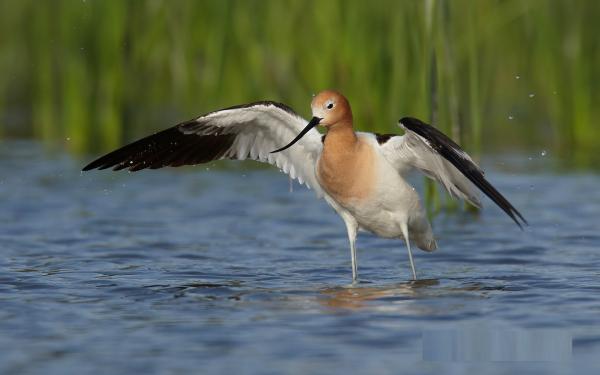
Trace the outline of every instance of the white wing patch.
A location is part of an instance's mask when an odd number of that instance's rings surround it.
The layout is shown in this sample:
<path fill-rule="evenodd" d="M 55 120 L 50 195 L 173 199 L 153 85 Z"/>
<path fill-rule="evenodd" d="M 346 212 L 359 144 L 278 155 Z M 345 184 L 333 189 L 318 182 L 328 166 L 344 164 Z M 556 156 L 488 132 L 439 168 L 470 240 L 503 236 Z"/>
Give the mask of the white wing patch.
<path fill-rule="evenodd" d="M 452 196 L 462 198 L 477 206 L 481 206 L 477 188 L 491 199 L 499 207 L 521 228 L 523 224 L 527 225 L 527 222 L 519 212 L 485 177 L 480 167 L 475 164 L 468 154 L 463 151 L 461 147 L 448 137 L 434 127 L 414 118 L 406 117 L 400 120 L 400 125 L 405 131 L 404 136 L 383 137 L 380 149 L 385 158 L 402 173 L 411 168 L 417 168 L 429 177 L 441 183 Z M 388 142 L 383 142 L 386 138 Z"/>
<path fill-rule="evenodd" d="M 481 206 L 480 196 L 475 186 L 457 169 L 449 162 L 436 152 L 427 140 L 415 133 L 406 129 L 406 134 L 392 137 L 386 142 L 380 146 L 380 150 L 385 157 L 401 174 L 405 174 L 409 171 L 414 168 L 418 169 L 428 177 L 440 183 L 449 193 L 452 197 L 466 200 L 477 207 Z M 471 159 L 466 153 L 462 152 L 461 156 L 471 161 Z"/>
<path fill-rule="evenodd" d="M 273 102 L 257 102 L 212 112 L 133 142 L 97 159 L 85 166 L 84 170 L 113 168 L 115 170 L 127 169 L 134 171 L 149 168 L 153 169 L 169 166 L 174 167 L 204 163 L 220 159 L 235 159 L 240 160 L 251 159 L 275 165 L 293 178 L 313 189 L 319 197 L 324 196 L 315 174 L 315 166 L 322 149 L 321 134 L 315 129 L 310 130 L 294 147 L 275 154 L 269 153 L 286 144 L 300 133 L 308 122 L 298 115 L 290 108 L 282 104 Z"/>
<path fill-rule="evenodd" d="M 305 126 L 308 122 L 287 108 L 281 107 L 274 103 L 266 102 L 258 105 L 224 110 L 211 113 L 196 119 L 196 124 L 192 123 L 184 128 L 185 133 L 207 134 L 206 126 L 210 128 L 209 133 L 216 132 L 222 134 L 235 133 L 236 137 L 230 149 L 222 157 L 241 160 L 250 159 L 274 165 L 294 179 L 314 190 L 319 198 L 324 195 L 316 179 L 315 166 L 322 149 L 321 134 L 315 129 L 310 130 L 294 147 L 278 153 L 273 154 L 269 153 L 292 140 Z"/>

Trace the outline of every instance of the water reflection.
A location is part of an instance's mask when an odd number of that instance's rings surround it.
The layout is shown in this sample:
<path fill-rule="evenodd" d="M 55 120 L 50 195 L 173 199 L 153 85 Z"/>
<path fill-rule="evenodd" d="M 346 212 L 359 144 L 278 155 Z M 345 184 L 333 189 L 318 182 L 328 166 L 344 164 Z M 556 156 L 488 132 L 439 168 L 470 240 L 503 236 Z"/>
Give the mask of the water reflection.
<path fill-rule="evenodd" d="M 61 374 L 67 364 L 84 372 L 91 358 L 104 353 L 106 373 L 146 373 L 182 364 L 171 372 L 191 372 L 200 365 L 205 373 L 263 372 L 266 363 L 273 367 L 271 372 L 339 372 L 381 373 L 413 363 L 417 373 L 448 373 L 443 361 L 513 359 L 518 357 L 495 348 L 517 348 L 519 354 L 540 346 L 536 337 L 504 336 L 496 340 L 495 326 L 552 328 L 573 333 L 573 363 L 583 364 L 585 359 L 597 360 L 600 344 L 598 313 L 600 307 L 598 270 L 600 266 L 598 224 L 600 195 L 598 175 L 573 176 L 506 174 L 490 168 L 501 189 L 536 220 L 526 232 L 520 233 L 490 206 L 476 218 L 442 214 L 433 220 L 443 248 L 430 256 L 419 254 L 419 269 L 431 279 L 404 283 L 396 265 L 407 261 L 399 243 L 361 236 L 361 276 L 370 281 L 344 287 L 350 269 L 343 223 L 312 192 L 298 189 L 290 196 L 287 179 L 276 173 L 252 172 L 240 179 L 240 174 L 224 172 L 198 173 L 170 170 L 136 174 L 79 174 L 80 163 L 64 158 L 52 158 L 28 144 L 5 144 L 0 155 L 0 246 L 0 290 L 3 307 L 0 312 L 0 373 L 17 373 L 48 364 Z M 47 360 L 60 351 L 65 362 L 51 363 Z M 471 352 L 488 344 L 482 355 L 472 356 Z M 484 329 L 463 330 L 484 321 Z M 479 374 L 500 373 L 480 368 Z M 423 358 L 433 361 L 419 367 Z"/>
<path fill-rule="evenodd" d="M 402 300 L 418 298 L 420 289 L 432 286 L 439 285 L 439 281 L 435 279 L 421 280 L 381 286 L 364 286 L 360 283 L 345 287 L 334 287 L 321 290 L 321 297 L 325 297 L 319 300 L 323 306 L 332 308 L 351 309 L 361 309 L 369 306 L 369 302 L 385 299 L 398 301 Z"/>
<path fill-rule="evenodd" d="M 406 302 L 429 298 L 448 297 L 462 295 L 463 298 L 486 298 L 490 292 L 505 290 L 505 286 L 471 282 L 456 282 L 456 280 L 447 280 L 429 279 L 405 282 L 386 285 L 368 286 L 368 283 L 359 283 L 344 287 L 334 287 L 321 290 L 319 301 L 321 305 L 330 308 L 355 310 L 364 309 L 387 310 L 402 310 L 413 313 L 433 313 L 435 309 L 413 306 L 409 310 Z M 446 310 L 450 306 L 445 305 Z"/>

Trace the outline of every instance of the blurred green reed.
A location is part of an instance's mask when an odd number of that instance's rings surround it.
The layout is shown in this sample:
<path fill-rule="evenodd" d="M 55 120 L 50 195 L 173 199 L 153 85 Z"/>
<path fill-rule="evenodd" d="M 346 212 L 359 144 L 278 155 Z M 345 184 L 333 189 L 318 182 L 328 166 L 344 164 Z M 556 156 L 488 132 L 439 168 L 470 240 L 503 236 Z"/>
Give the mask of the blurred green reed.
<path fill-rule="evenodd" d="M 327 0 L 223 0 L 205 1 L 183 0 L 0 0 L 0 137 L 33 137 L 54 142 L 59 141 L 76 153 L 106 151 L 132 139 L 214 109 L 256 100 L 269 99 L 285 102 L 308 118 L 310 95 L 324 88 L 338 88 L 348 96 L 354 108 L 356 124 L 362 130 L 396 133 L 398 118 L 408 115 L 430 120 L 477 156 L 483 150 L 520 150 L 535 153 L 551 149 L 583 166 L 589 166 L 600 143 L 600 131 L 596 123 L 600 110 L 600 1 L 568 0 Z"/>

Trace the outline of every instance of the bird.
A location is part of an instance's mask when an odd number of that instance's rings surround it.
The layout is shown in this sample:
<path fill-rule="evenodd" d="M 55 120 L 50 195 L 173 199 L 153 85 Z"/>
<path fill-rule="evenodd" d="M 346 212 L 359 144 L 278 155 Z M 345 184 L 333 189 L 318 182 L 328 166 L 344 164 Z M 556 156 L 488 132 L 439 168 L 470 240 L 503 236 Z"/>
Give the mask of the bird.
<path fill-rule="evenodd" d="M 199 164 L 222 159 L 243 160 L 250 159 L 271 164 L 314 191 L 318 198 L 323 198 L 342 219 L 345 224 L 349 244 L 353 283 L 358 281 L 358 268 L 356 242 L 358 230 L 367 231 L 384 238 L 403 240 L 406 246 L 413 280 L 418 279 L 410 243 L 428 252 L 436 250 L 437 244 L 419 194 L 405 177 L 412 170 L 417 170 L 440 184 L 452 197 L 464 200 L 477 207 L 482 207 L 477 188 L 486 195 L 522 229 L 528 223 L 518 210 L 485 178 L 484 172 L 460 146 L 435 127 L 413 117 L 402 117 L 398 124 L 405 134 L 380 134 L 355 131 L 351 107 L 347 98 L 338 91 L 327 89 L 313 96 L 311 104 L 312 118 L 308 122 L 287 105 L 273 101 L 260 101 L 231 107 L 211 112 L 135 141 L 96 159 L 84 167 L 83 171 L 108 169 L 134 171 Z M 317 125 L 326 129 L 323 134 L 316 130 Z"/>

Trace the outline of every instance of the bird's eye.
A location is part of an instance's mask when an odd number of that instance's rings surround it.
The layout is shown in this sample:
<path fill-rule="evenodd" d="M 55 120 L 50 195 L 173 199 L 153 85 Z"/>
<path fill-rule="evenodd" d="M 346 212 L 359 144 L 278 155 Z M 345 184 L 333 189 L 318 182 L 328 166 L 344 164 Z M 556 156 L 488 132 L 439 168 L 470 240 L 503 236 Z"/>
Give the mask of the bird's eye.
<path fill-rule="evenodd" d="M 328 101 L 326 104 L 326 108 L 329 110 L 333 108 L 334 106 L 334 105 L 333 101 Z"/>

